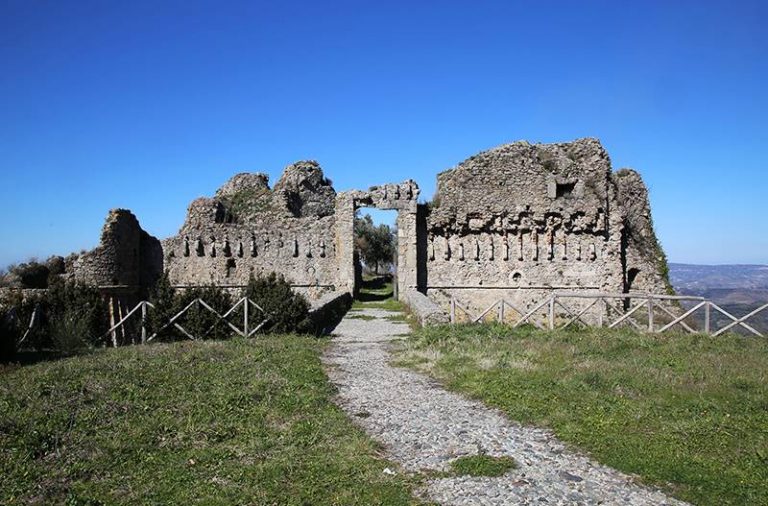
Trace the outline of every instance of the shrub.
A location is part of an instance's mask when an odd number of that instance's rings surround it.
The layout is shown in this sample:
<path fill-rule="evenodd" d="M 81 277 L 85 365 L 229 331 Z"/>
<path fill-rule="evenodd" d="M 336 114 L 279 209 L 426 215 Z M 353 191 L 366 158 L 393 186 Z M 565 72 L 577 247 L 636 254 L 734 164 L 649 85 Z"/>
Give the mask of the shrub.
<path fill-rule="evenodd" d="M 172 325 L 164 328 L 171 319 L 190 304 L 193 300 L 200 298 L 215 310 L 222 315 L 232 307 L 232 301 L 228 292 L 214 285 L 200 288 L 192 288 L 177 292 L 171 285 L 166 271 L 160 278 L 151 292 L 150 300 L 155 307 L 149 312 L 148 325 L 151 334 L 158 332 L 157 340 L 169 341 L 189 339 L 186 335 Z M 230 337 L 232 333 L 229 328 L 208 310 L 195 304 L 182 316 L 176 322 L 194 337 L 204 339 L 222 339 Z"/>
<path fill-rule="evenodd" d="M 293 291 L 290 285 L 283 276 L 273 272 L 265 276 L 255 276 L 251 274 L 244 295 L 263 309 L 269 319 L 263 330 L 267 332 L 287 333 L 292 332 L 308 332 L 312 326 L 308 318 L 309 304 L 304 296 Z"/>
<path fill-rule="evenodd" d="M 169 320 L 176 314 L 175 305 L 175 289 L 171 286 L 167 271 L 157 281 L 150 294 L 150 301 L 155 307 L 148 312 L 147 323 L 150 335 L 157 333 L 156 339 L 163 341 L 177 340 L 181 335 L 173 326 L 163 329 Z"/>
<path fill-rule="evenodd" d="M 76 353 L 90 347 L 106 344 L 106 338 L 105 334 L 108 329 L 108 308 L 97 288 L 77 282 L 64 282 L 60 280 L 54 280 L 43 300 L 44 314 L 44 326 L 47 330 L 48 340 L 47 344 L 56 351 L 65 354 Z"/>
<path fill-rule="evenodd" d="M 0 363 L 12 361 L 15 356 L 17 349 L 17 344 L 20 337 L 18 321 L 15 308 L 6 309 L 4 307 L 0 313 Z"/>
<path fill-rule="evenodd" d="M 0 354 L 4 357 L 2 361 L 8 361 L 13 359 L 21 344 L 26 348 L 42 349 L 49 346 L 48 331 L 45 325 L 46 320 L 44 312 L 47 306 L 44 296 L 39 294 L 24 296 L 21 291 L 14 290 L 8 293 L 2 302 L 2 307 L 0 311 L 0 346 L 3 350 Z M 35 324 L 29 332 L 23 342 L 20 342 L 27 331 L 34 313 L 35 317 Z"/>
<path fill-rule="evenodd" d="M 9 274 L 11 278 L 17 280 L 20 287 L 27 288 L 32 288 L 43 289 L 48 287 L 48 282 L 50 271 L 47 266 L 34 260 L 29 261 L 9 268 Z"/>
<path fill-rule="evenodd" d="M 191 307 L 179 320 L 180 325 L 193 336 L 199 339 L 223 339 L 231 337 L 232 333 L 230 328 L 209 310 L 198 304 Z M 205 287 L 188 289 L 176 295 L 174 305 L 174 314 L 185 308 L 194 300 L 198 298 L 202 300 L 212 308 L 222 315 L 232 307 L 232 302 L 229 293 L 217 286 L 211 285 Z"/>

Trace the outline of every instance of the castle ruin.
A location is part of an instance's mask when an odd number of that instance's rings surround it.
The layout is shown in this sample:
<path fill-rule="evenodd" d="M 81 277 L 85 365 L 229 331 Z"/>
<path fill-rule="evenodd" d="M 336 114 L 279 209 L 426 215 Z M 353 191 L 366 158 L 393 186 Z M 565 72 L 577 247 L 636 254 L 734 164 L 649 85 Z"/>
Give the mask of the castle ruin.
<path fill-rule="evenodd" d="M 315 301 L 330 294 L 356 291 L 353 221 L 360 207 L 398 210 L 397 286 L 400 299 L 410 303 L 425 299 L 446 309 L 452 297 L 478 309 L 500 296 L 525 309 L 551 290 L 624 293 L 664 293 L 670 290 L 664 257 L 653 230 L 647 191 L 638 173 L 628 169 L 613 172 L 608 154 L 597 140 L 586 138 L 567 143 L 536 144 L 520 141 L 485 151 L 438 175 L 437 192 L 432 202 L 419 204 L 419 186 L 412 180 L 337 193 L 316 161 L 302 161 L 289 166 L 271 189 L 266 174 L 240 173 L 224 184 L 212 198 L 198 198 L 191 203 L 178 235 L 159 241 L 143 231 L 129 210 L 111 210 L 98 247 L 73 263 L 74 278 L 105 287 L 120 287 L 126 293 L 142 294 L 166 270 L 174 286 L 195 286 L 212 284 L 229 287 L 245 286 L 250 273 L 281 272 L 299 290 Z"/>

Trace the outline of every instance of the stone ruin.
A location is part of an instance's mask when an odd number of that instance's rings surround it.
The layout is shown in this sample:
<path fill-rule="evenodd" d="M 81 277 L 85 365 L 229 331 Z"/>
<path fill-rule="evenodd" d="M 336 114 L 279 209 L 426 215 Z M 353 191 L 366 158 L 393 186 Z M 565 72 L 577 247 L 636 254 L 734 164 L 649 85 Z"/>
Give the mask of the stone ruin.
<path fill-rule="evenodd" d="M 336 192 L 316 161 L 302 161 L 289 166 L 272 189 L 265 174 L 244 172 L 231 178 L 210 198 L 198 198 L 191 203 L 178 235 L 159 241 L 146 233 L 128 210 L 111 210 L 98 247 L 74 261 L 72 276 L 84 281 L 139 296 L 166 270 L 173 285 L 185 287 L 212 284 L 233 288 L 245 285 L 250 273 L 280 272 L 313 301 L 341 293 L 352 293 L 356 290 L 353 224 L 356 211 L 362 207 L 398 210 L 397 288 L 399 298 L 413 305 L 439 305 L 446 311 L 452 297 L 467 307 L 481 309 L 502 297 L 526 309 L 552 291 L 631 293 L 666 293 L 670 290 L 664 256 L 654 233 L 646 189 L 639 174 L 627 168 L 613 173 L 608 154 L 596 139 L 580 139 L 569 143 L 533 144 L 522 141 L 487 150 L 438 175 L 437 193 L 431 203 L 418 204 L 419 186 L 413 181 L 375 186 L 366 191 Z"/>
<path fill-rule="evenodd" d="M 512 143 L 483 152 L 438 175 L 437 194 L 425 213 L 426 267 L 420 271 L 420 288 L 431 298 L 444 305 L 452 296 L 475 308 L 485 307 L 502 297 L 519 307 L 528 309 L 552 291 L 628 293 L 633 291 L 660 294 L 671 290 L 665 272 L 665 260 L 652 227 L 647 191 L 639 174 L 627 168 L 613 173 L 608 155 L 597 139 L 582 139 L 569 143 L 547 144 Z"/>

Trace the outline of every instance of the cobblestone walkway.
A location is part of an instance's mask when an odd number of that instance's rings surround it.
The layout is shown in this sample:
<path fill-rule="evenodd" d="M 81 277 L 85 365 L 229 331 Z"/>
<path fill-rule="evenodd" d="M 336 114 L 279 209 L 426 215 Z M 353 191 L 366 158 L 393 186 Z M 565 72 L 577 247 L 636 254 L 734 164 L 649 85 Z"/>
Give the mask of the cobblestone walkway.
<path fill-rule="evenodd" d="M 669 498 L 660 492 L 634 484 L 630 477 L 569 450 L 548 431 L 520 425 L 510 421 L 497 411 L 445 390 L 428 377 L 407 369 L 389 366 L 388 343 L 409 332 L 409 326 L 386 318 L 396 314 L 378 308 L 350 312 L 336 329 L 332 345 L 324 358 L 330 378 L 338 388 L 338 404 L 370 435 L 385 446 L 391 459 L 397 462 L 407 471 L 449 471 L 451 459 L 481 453 L 495 456 L 511 455 L 520 465 L 499 478 L 461 476 L 430 479 L 421 493 L 430 499 L 444 505 L 570 504 L 637 505 L 680 505 L 685 503 Z"/>

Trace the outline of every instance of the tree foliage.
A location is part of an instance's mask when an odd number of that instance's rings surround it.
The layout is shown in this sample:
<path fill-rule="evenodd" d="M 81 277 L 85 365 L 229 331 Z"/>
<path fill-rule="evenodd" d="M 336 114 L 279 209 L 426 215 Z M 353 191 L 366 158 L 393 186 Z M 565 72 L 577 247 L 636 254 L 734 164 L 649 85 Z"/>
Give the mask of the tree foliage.
<path fill-rule="evenodd" d="M 368 268 L 372 268 L 377 275 L 380 267 L 387 267 L 392 265 L 394 256 L 396 251 L 396 241 L 394 232 L 389 225 L 385 224 L 375 225 L 370 215 L 367 214 L 361 218 L 356 217 L 354 225 L 355 241 L 355 246 L 359 253 L 362 260 Z"/>

